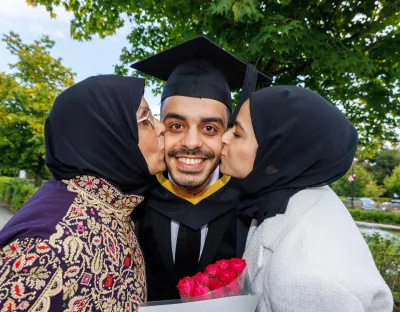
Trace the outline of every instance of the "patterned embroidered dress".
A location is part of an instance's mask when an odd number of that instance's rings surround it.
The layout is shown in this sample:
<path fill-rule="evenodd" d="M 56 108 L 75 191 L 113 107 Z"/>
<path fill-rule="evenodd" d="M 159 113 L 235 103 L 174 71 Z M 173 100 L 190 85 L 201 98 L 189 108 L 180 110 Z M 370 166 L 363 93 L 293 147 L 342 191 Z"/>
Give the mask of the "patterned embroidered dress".
<path fill-rule="evenodd" d="M 139 304 L 146 301 L 146 285 L 145 266 L 142 254 L 134 233 L 134 226 L 130 218 L 131 211 L 144 199 L 139 196 L 125 195 L 103 179 L 87 176 L 82 176 L 75 179 L 63 181 L 51 180 L 43 186 L 6 226 L 0 234 L 0 307 L 0 311 L 136 311 Z M 7 235 L 7 245 L 4 244 L 4 235 Z"/>

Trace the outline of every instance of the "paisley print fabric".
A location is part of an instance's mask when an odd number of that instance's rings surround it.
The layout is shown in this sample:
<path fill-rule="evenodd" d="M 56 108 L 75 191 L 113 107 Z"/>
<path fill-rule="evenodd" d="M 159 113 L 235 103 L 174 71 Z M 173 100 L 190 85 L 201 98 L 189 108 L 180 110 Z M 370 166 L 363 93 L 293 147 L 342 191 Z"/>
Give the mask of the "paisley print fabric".
<path fill-rule="evenodd" d="M 0 250 L 0 311 L 136 311 L 139 304 L 146 301 L 146 286 L 145 265 L 141 250 L 134 234 L 134 226 L 130 218 L 131 211 L 144 199 L 139 196 L 123 194 L 104 179 L 87 176 L 81 176 L 74 179 L 63 181 L 70 192 L 76 193 L 76 197 L 65 215 L 56 226 L 52 235 L 47 239 L 31 237 L 20 237 Z"/>

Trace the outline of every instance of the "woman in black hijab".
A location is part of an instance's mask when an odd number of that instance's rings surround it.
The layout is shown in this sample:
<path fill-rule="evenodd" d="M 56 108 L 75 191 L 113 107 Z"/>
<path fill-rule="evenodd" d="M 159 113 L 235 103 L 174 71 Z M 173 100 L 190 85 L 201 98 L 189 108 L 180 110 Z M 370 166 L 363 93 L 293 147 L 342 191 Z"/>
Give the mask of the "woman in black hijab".
<path fill-rule="evenodd" d="M 152 175 L 165 170 L 164 155 L 164 125 L 152 117 L 148 104 L 143 97 L 144 79 L 106 75 L 88 78 L 64 91 L 56 99 L 45 125 L 46 163 L 54 175 L 20 210 L 0 232 L 0 310 L 13 311 L 136 311 L 139 304 L 146 300 L 146 282 L 143 256 L 135 236 L 130 216 L 133 209 L 143 201 L 143 195 L 150 181 Z"/>
<path fill-rule="evenodd" d="M 243 195 L 239 213 L 253 218 L 253 223 L 248 235 L 245 255 L 253 290 L 263 294 L 258 311 L 278 312 L 291 311 L 322 312 L 326 311 L 349 312 L 372 311 L 387 312 L 392 311 L 393 301 L 390 291 L 378 271 L 367 246 L 345 206 L 328 185 L 343 176 L 351 166 L 357 147 L 357 132 L 347 119 L 332 105 L 316 93 L 299 87 L 279 86 L 263 89 L 252 93 L 250 99 L 241 107 L 233 128 L 224 135 L 221 162 L 221 172 L 243 180 L 238 183 Z"/>

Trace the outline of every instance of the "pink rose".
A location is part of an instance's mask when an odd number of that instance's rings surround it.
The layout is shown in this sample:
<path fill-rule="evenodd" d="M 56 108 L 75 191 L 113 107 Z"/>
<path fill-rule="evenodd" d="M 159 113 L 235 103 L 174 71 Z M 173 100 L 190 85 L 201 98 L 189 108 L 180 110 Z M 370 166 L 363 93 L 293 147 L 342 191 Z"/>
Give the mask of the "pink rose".
<path fill-rule="evenodd" d="M 203 296 L 210 292 L 210 290 L 207 286 L 197 283 L 195 283 L 196 286 L 193 293 L 193 297 L 196 297 Z"/>
<path fill-rule="evenodd" d="M 235 271 L 233 269 L 227 268 L 229 269 L 219 271 L 216 276 L 216 278 L 220 280 L 225 286 L 228 285 L 237 279 L 237 275 Z"/>
<path fill-rule="evenodd" d="M 203 285 L 208 287 L 209 277 L 209 275 L 208 274 L 199 272 L 194 276 L 193 277 L 193 281 L 194 279 L 195 283 Z"/>
<path fill-rule="evenodd" d="M 217 265 L 219 269 L 225 270 L 229 268 L 230 266 L 230 264 L 228 260 L 219 260 L 221 261 L 217 261 L 216 264 Z"/>
<path fill-rule="evenodd" d="M 222 282 L 219 281 L 220 285 L 222 285 L 222 287 L 216 289 L 212 291 L 212 298 L 222 298 L 227 296 L 227 291 L 226 287 L 224 287 L 222 283 Z"/>
<path fill-rule="evenodd" d="M 215 276 L 219 270 L 218 266 L 215 264 L 211 264 L 206 267 L 206 271 L 205 272 L 210 275 Z"/>
<path fill-rule="evenodd" d="M 242 274 L 246 266 L 246 261 L 243 259 L 235 258 L 233 258 L 229 260 L 230 266 L 236 273 L 238 276 Z"/>
<path fill-rule="evenodd" d="M 184 277 L 184 278 L 180 280 L 177 286 L 178 290 L 180 294 L 183 298 L 187 298 L 192 297 L 195 291 L 196 285 L 193 279 L 188 277 Z"/>
<path fill-rule="evenodd" d="M 210 278 L 209 280 L 209 284 L 208 284 L 211 291 L 215 291 L 213 290 L 219 289 L 224 287 L 224 283 L 221 281 L 215 278 Z"/>

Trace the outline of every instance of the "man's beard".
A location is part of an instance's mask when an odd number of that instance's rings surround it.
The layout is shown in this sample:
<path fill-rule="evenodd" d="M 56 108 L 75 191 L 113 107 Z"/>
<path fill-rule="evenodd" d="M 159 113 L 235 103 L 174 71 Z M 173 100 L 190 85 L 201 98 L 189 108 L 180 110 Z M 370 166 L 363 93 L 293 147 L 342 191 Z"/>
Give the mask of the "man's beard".
<path fill-rule="evenodd" d="M 205 158 L 211 162 L 212 166 L 207 173 L 204 178 L 199 181 L 195 179 L 191 179 L 188 177 L 184 177 L 182 180 L 184 181 L 176 181 L 173 177 L 171 171 L 170 173 L 176 185 L 185 190 L 191 191 L 201 187 L 212 175 L 219 164 L 219 160 L 215 158 L 215 154 L 211 151 L 203 151 L 198 149 L 196 150 L 189 150 L 185 148 L 178 148 L 180 149 L 175 149 L 168 152 L 167 154 L 169 158 L 176 158 L 178 155 L 182 157 L 187 156 L 200 156 Z M 204 171 L 182 171 L 177 168 L 177 169 L 181 174 L 188 175 L 195 177 L 204 174 Z"/>

